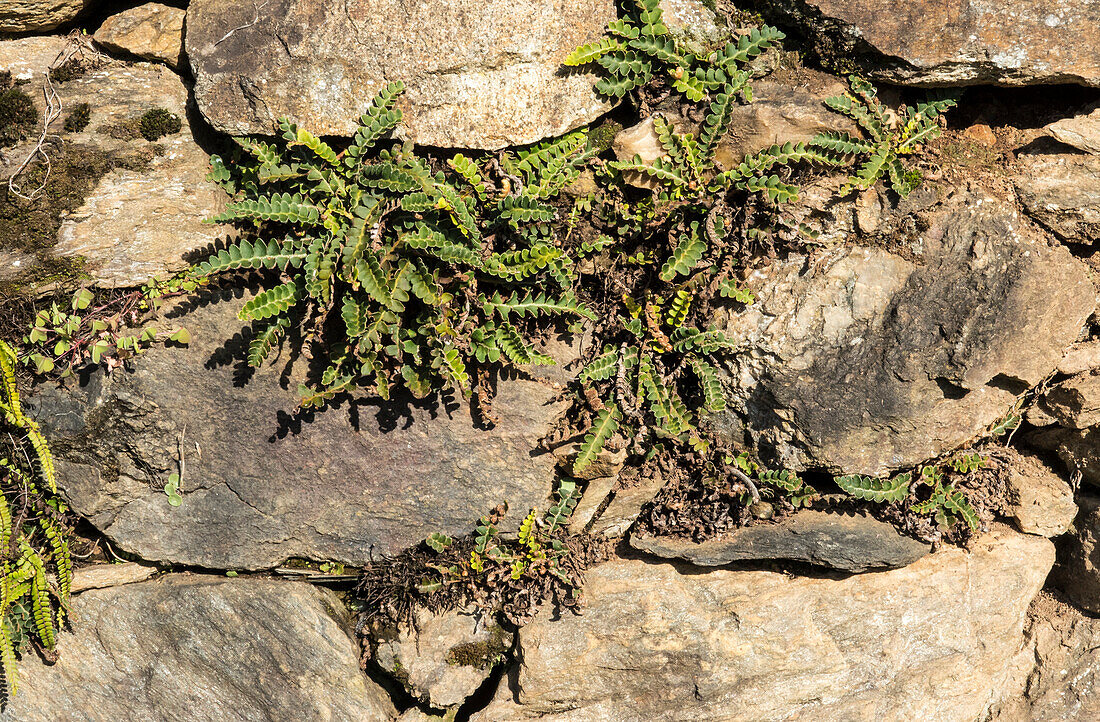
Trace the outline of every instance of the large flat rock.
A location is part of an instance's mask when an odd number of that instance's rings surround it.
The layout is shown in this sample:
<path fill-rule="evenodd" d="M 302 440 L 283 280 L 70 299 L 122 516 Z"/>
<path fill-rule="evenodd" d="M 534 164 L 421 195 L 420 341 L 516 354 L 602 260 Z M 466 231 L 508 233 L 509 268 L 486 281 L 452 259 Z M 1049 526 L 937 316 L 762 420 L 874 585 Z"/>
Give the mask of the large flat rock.
<path fill-rule="evenodd" d="M 922 720 L 930 722 L 974 722 L 999 698 L 1003 685 L 1035 663 L 1022 634 L 1026 612 L 1055 558 L 1052 543 L 1040 537 L 1020 535 L 1002 528 L 978 540 L 970 552 L 949 547 L 902 569 L 839 579 L 799 577 L 764 571 L 680 570 L 672 565 L 620 560 L 593 567 L 586 574 L 584 614 L 558 617 L 545 608 L 519 633 L 522 663 L 511 685 L 503 686 L 492 705 L 472 718 L 478 722 L 537 719 L 547 722 L 671 722 L 815 720 Z"/>
<path fill-rule="evenodd" d="M 735 438 L 744 429 L 776 464 L 789 468 L 824 468 L 837 473 L 881 474 L 920 463 L 968 442 L 1010 409 L 1019 393 L 1039 383 L 1053 370 L 1096 306 L 1096 292 L 1085 265 L 1018 215 L 1010 199 L 978 190 L 960 190 L 945 202 L 913 215 L 911 222 L 922 231 L 901 254 L 876 247 L 846 246 L 773 264 L 747 281 L 758 297 L 754 305 L 729 315 L 726 331 L 745 346 L 733 359 L 728 385 L 736 412 L 726 417 Z"/>
<path fill-rule="evenodd" d="M 891 82 L 935 85 L 986 84 L 992 83 L 1008 85 L 1071 83 L 1100 86 L 1100 38 L 1094 30 L 1100 20 L 1100 0 L 1013 0 L 1005 3 L 982 0 L 766 0 L 759 4 L 772 20 L 794 18 L 803 25 L 820 49 L 831 55 L 859 62 L 864 55 L 863 69 Z"/>
<path fill-rule="evenodd" d="M 97 4 L 97 0 L 6 0 L 0 7 L 0 33 L 10 33 L 14 34 L 47 32 L 75 19 L 80 12 Z"/>
<path fill-rule="evenodd" d="M 193 0 L 187 10 L 186 51 L 196 79 L 195 94 L 200 110 L 215 128 L 231 134 L 270 133 L 280 116 L 288 116 L 318 134 L 351 135 L 374 94 L 387 83 L 401 79 L 409 89 L 400 103 L 405 112 L 405 136 L 416 143 L 436 146 L 493 149 L 534 142 L 589 123 L 611 107 L 593 91 L 594 74 L 563 71 L 562 61 L 575 47 L 600 37 L 607 22 L 617 17 L 613 0 L 534 0 L 522 4 L 506 0 L 430 0 L 423 2 L 352 0 L 336 3 L 313 0 L 271 0 L 262 4 Z"/>
<path fill-rule="evenodd" d="M 350 625 L 347 613 L 335 594 L 302 583 L 267 579 L 231 579 L 191 575 L 172 575 L 158 580 L 84 592 L 74 603 L 73 632 L 59 634 L 59 662 L 46 667 L 32 654 L 25 654 L 19 666 L 19 688 L 4 718 L 13 722 L 117 722 L 128 720 L 147 722 L 237 722 L 271 720 L 329 720 L 333 722 L 384 722 L 397 716 L 387 694 L 359 670 L 357 648 L 347 631 Z"/>
<path fill-rule="evenodd" d="M 546 384 L 521 380 L 501 382 L 494 409 L 502 421 L 490 431 L 477 428 L 465 406 L 345 404 L 300 421 L 292 419 L 304 362 L 297 361 L 282 380 L 283 364 L 264 368 L 244 383 L 238 301 L 211 304 L 181 318 L 194 337 L 190 348 L 156 348 L 137 360 L 134 372 L 96 373 L 80 388 L 43 387 L 32 401 L 59 458 L 62 488 L 74 507 L 125 549 L 149 560 L 221 568 L 266 569 L 292 556 L 338 560 L 355 565 L 408 548 L 436 530 L 453 535 L 470 532 L 479 516 L 506 501 L 518 519 L 533 505 L 545 508 L 554 480 L 554 457 L 534 450 L 562 405 L 550 402 L 557 392 Z M 172 507 L 161 489 L 183 455 L 182 506 Z"/>

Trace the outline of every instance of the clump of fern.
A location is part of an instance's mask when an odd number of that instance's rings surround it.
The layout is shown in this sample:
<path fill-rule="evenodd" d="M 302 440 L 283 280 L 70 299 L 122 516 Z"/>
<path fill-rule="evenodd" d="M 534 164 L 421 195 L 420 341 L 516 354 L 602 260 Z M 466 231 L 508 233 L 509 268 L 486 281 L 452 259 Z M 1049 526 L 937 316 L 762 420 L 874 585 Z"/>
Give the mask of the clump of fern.
<path fill-rule="evenodd" d="M 884 106 L 878 98 L 876 89 L 867 81 L 856 76 L 849 76 L 850 91 L 826 100 L 826 105 L 834 111 L 852 118 L 864 132 L 866 138 L 857 138 L 842 132 L 828 132 L 820 134 L 811 141 L 811 146 L 824 152 L 855 158 L 859 163 L 858 170 L 839 191 L 842 196 L 856 190 L 867 190 L 885 176 L 894 192 L 904 198 L 921 182 L 920 171 L 906 168 L 900 157 L 917 153 L 924 144 L 940 135 L 939 117 L 957 103 L 952 97 L 933 98 L 912 108 L 903 104 L 896 112 Z"/>
<path fill-rule="evenodd" d="M 274 269 L 274 284 L 247 302 L 239 316 L 255 325 L 247 361 L 260 366 L 293 327 L 302 327 L 306 338 L 314 338 L 325 367 L 315 386 L 302 389 L 304 406 L 319 406 L 338 394 L 360 388 L 386 399 L 396 385 L 421 398 L 447 385 L 469 398 L 480 381 L 477 370 L 494 363 L 523 368 L 555 361 L 537 350 L 524 332 L 525 320 L 592 317 L 574 294 L 573 261 L 556 236 L 554 199 L 594 153 L 582 131 L 507 154 L 489 165 L 459 154 L 448 160 L 446 170 L 417 155 L 411 144 L 378 146 L 403 117 L 394 104 L 404 85 L 395 82 L 378 93 L 349 146 L 341 151 L 285 119 L 279 141 L 242 140 L 243 158 L 230 167 L 215 157 L 212 176 L 236 197 L 216 221 L 240 224 L 250 232 L 242 239 L 193 268 L 195 279 L 243 269 Z"/>
<path fill-rule="evenodd" d="M 671 33 L 663 21 L 659 0 L 627 0 L 624 6 L 627 11 L 622 18 L 609 22 L 605 36 L 597 41 L 583 45 L 572 52 L 565 60 L 566 66 L 580 66 L 597 62 L 608 74 L 597 82 L 595 87 L 598 92 L 611 97 L 620 98 L 634 90 L 651 84 L 660 72 L 673 87 L 693 103 L 702 100 L 708 92 L 728 88 L 751 101 L 750 73 L 739 67 L 786 37 L 783 33 L 770 25 L 752 29 L 749 33 L 713 52 L 701 54 L 700 49 Z"/>
<path fill-rule="evenodd" d="M 16 656 L 29 641 L 48 657 L 54 655 L 57 635 L 68 611 L 72 569 L 64 517 L 67 509 L 57 492 L 53 459 L 46 440 L 35 421 L 24 414 L 15 380 L 17 357 L 13 348 L 0 341 L 0 468 L 0 618 L 0 669 L 3 675 L 3 687 L 0 691 L 0 706 L 4 705 L 17 688 Z"/>

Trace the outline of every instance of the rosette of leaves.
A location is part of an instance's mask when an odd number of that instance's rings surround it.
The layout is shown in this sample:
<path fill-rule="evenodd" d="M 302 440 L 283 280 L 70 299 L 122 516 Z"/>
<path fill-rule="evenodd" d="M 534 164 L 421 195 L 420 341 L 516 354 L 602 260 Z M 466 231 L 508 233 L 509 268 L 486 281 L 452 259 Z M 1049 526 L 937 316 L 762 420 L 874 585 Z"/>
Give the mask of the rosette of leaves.
<path fill-rule="evenodd" d="M 35 421 L 24 414 L 15 380 L 17 358 L 14 349 L 0 340 L 0 425 L 4 433 L 0 435 L 0 573 L 0 668 L 3 674 L 0 707 L 4 706 L 17 687 L 16 656 L 32 643 L 48 658 L 55 655 L 56 639 L 69 605 L 71 589 L 71 561 L 67 539 L 68 531 L 64 516 L 67 509 L 57 492 L 53 459 L 46 440 Z"/>
<path fill-rule="evenodd" d="M 726 402 L 716 366 L 716 358 L 735 347 L 734 343 L 720 330 L 713 328 L 702 330 L 685 322 L 691 312 L 692 294 L 681 288 L 671 298 L 653 297 L 643 307 L 628 297 L 624 299 L 630 315 L 620 318 L 622 342 L 617 346 L 610 344 L 580 372 L 578 382 L 595 390 L 602 407 L 584 438 L 572 467 L 573 474 L 578 475 L 595 460 L 607 443 L 617 435 L 629 441 L 640 441 L 664 439 L 687 443 L 699 449 L 707 444 L 697 430 L 697 412 L 700 406 L 713 413 L 725 409 Z M 685 401 L 684 388 L 695 390 L 699 398 Z"/>
<path fill-rule="evenodd" d="M 595 83 L 596 90 L 606 96 L 620 98 L 633 90 L 651 84 L 658 73 L 664 74 L 673 87 L 692 102 L 699 102 L 710 92 L 730 86 L 747 101 L 752 99 L 748 83 L 752 75 L 739 67 L 786 37 L 778 29 L 768 26 L 754 28 L 734 42 L 730 42 L 720 49 L 701 55 L 698 48 L 671 33 L 663 21 L 663 14 L 658 0 L 628 0 L 623 4 L 626 12 L 622 18 L 610 22 L 604 37 L 575 49 L 565 60 L 566 66 L 580 66 L 597 62 L 608 75 Z"/>
<path fill-rule="evenodd" d="M 920 171 L 906 168 L 900 158 L 918 152 L 924 144 L 941 135 L 939 117 L 958 102 L 952 97 L 933 98 L 912 108 L 904 104 L 896 112 L 884 106 L 878 98 L 876 89 L 867 81 L 856 76 L 849 76 L 850 91 L 824 101 L 829 108 L 854 120 L 866 136 L 860 139 L 842 131 L 821 133 L 811 140 L 810 146 L 827 153 L 855 158 L 860 166 L 841 189 L 840 194 L 845 195 L 855 190 L 867 190 L 885 176 L 891 188 L 902 197 L 906 197 L 921 181 Z"/>
<path fill-rule="evenodd" d="M 395 82 L 378 93 L 350 144 L 340 152 L 318 137 L 284 119 L 278 141 L 243 140 L 241 159 L 229 166 L 215 156 L 212 176 L 236 197 L 215 221 L 242 225 L 246 236 L 193 268 L 195 278 L 244 269 L 273 269 L 272 285 L 245 303 L 239 317 L 254 324 L 247 362 L 256 367 L 264 362 L 293 326 L 302 327 L 325 367 L 314 388 L 302 388 L 303 406 L 320 406 L 337 394 L 360 388 L 386 399 L 396 384 L 420 398 L 448 385 L 469 397 L 477 382 L 474 371 L 492 363 L 520 367 L 554 363 L 528 340 L 523 328 L 528 320 L 562 317 L 573 321 L 592 314 L 575 297 L 573 261 L 556 238 L 554 199 L 594 153 L 581 131 L 502 156 L 499 188 L 478 160 L 456 154 L 443 170 L 416 154 L 411 144 L 378 146 L 403 117 L 395 102 L 404 85 Z"/>

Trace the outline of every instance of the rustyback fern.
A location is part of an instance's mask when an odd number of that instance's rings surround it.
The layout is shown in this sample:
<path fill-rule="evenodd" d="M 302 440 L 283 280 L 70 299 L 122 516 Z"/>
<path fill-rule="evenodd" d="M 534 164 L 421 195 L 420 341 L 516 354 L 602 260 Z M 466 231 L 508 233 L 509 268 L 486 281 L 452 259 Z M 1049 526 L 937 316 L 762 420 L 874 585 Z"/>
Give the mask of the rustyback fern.
<path fill-rule="evenodd" d="M 520 367 L 554 363 L 525 336 L 524 318 L 562 318 L 572 321 L 592 316 L 573 292 L 572 261 L 556 236 L 554 199 L 594 153 L 582 131 L 501 155 L 499 170 L 476 158 L 456 154 L 442 169 L 415 153 L 413 146 L 382 142 L 403 117 L 395 102 L 404 87 L 396 82 L 377 93 L 348 146 L 340 150 L 287 120 L 281 121 L 282 136 L 273 142 L 245 139 L 234 162 L 214 158 L 211 176 L 234 194 L 234 200 L 214 221 L 235 224 L 243 231 L 240 239 L 191 268 L 192 277 L 201 280 L 220 273 L 259 269 L 269 271 L 273 284 L 246 302 L 239 316 L 256 324 L 247 362 L 261 365 L 295 326 L 323 358 L 324 373 L 303 391 L 303 405 L 318 406 L 357 387 L 387 399 L 396 384 L 420 397 L 447 385 L 470 397 L 483 364 L 496 363 Z"/>
<path fill-rule="evenodd" d="M 17 687 L 16 657 L 32 639 L 48 656 L 54 654 L 57 633 L 67 613 L 71 591 L 72 565 L 68 545 L 68 531 L 64 517 L 67 508 L 58 495 L 54 477 L 54 463 L 48 445 L 37 424 L 23 412 L 15 377 L 17 355 L 13 348 L 0 340 L 0 428 L 3 432 L 0 442 L 0 583 L 0 669 L 3 675 L 3 687 L 0 691 L 0 706 L 4 706 Z"/>

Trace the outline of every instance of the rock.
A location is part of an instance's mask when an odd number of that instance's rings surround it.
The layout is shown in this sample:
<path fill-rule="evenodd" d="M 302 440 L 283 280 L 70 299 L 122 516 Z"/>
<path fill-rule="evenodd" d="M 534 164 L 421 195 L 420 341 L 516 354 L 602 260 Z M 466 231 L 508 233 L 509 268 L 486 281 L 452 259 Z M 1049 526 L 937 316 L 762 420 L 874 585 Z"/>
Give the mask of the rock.
<path fill-rule="evenodd" d="M 595 516 L 594 520 L 589 526 L 589 530 L 592 534 L 609 538 L 619 537 L 625 534 L 641 513 L 644 506 L 651 502 L 664 485 L 664 479 L 658 472 L 651 476 L 635 479 L 627 484 L 620 484 L 615 491 L 611 501 L 603 512 Z"/>
<path fill-rule="evenodd" d="M 145 565 L 134 562 L 126 562 L 117 564 L 100 564 L 79 568 L 74 571 L 70 590 L 75 594 L 92 589 L 100 589 L 145 581 L 157 573 L 158 569 L 154 566 Z"/>
<path fill-rule="evenodd" d="M 1066 594 L 1073 602 L 1085 610 L 1094 613 L 1100 613 L 1100 497 L 1086 492 L 1078 495 L 1077 501 L 1079 512 L 1073 524 L 1073 532 L 1062 537 L 1058 549 L 1058 563 L 1051 574 L 1051 583 Z"/>
<path fill-rule="evenodd" d="M 1081 429 L 1100 423 L 1100 377 L 1087 372 L 1072 377 L 1058 384 L 1046 392 L 1039 400 L 1043 410 L 1052 415 L 1062 427 Z"/>
<path fill-rule="evenodd" d="M 155 348 L 140 357 L 132 372 L 96 373 L 78 388 L 42 387 L 32 403 L 51 440 L 60 467 L 60 483 L 72 506 L 126 550 L 148 560 L 213 568 L 259 569 L 273 567 L 289 557 L 335 560 L 357 566 L 383 555 L 396 554 L 436 531 L 457 536 L 471 531 L 478 517 L 504 501 L 514 510 L 546 507 L 555 477 L 553 456 L 533 451 L 565 403 L 552 401 L 556 389 L 533 381 L 501 381 L 493 407 L 501 421 L 490 432 L 475 426 L 466 407 L 398 400 L 381 406 L 363 400 L 297 419 L 289 414 L 298 404 L 297 384 L 303 380 L 304 362 L 294 362 L 283 379 L 283 363 L 263 368 L 250 377 L 240 356 L 246 343 L 235 315 L 241 304 L 220 298 L 178 319 L 193 334 L 190 348 Z M 177 471 L 181 452 L 186 466 L 181 485 L 182 506 L 171 507 L 162 489 L 170 473 Z M 508 519 L 516 525 L 523 512 L 513 512 Z"/>
<path fill-rule="evenodd" d="M 963 136 L 969 140 L 981 146 L 992 148 L 997 145 L 997 138 L 990 126 L 985 124 L 975 124 L 970 126 L 963 131 Z"/>
<path fill-rule="evenodd" d="M 1070 528 L 1078 511 L 1070 485 L 1036 457 L 1013 453 L 1006 481 L 1009 511 L 1017 527 L 1023 532 L 1048 537 L 1060 536 Z"/>
<path fill-rule="evenodd" d="M 733 357 L 727 385 L 731 408 L 719 424 L 734 439 L 746 431 L 774 465 L 790 469 L 823 468 L 833 472 L 875 475 L 914 465 L 964 444 L 1010 410 L 1018 394 L 1047 377 L 1095 307 L 1096 293 L 1082 263 L 1061 247 L 1049 247 L 1040 233 L 1019 218 L 1008 202 L 982 191 L 964 191 L 910 220 L 914 227 L 928 229 L 913 238 L 914 261 L 880 248 L 848 246 L 772 264 L 747 280 L 758 300 L 744 311 L 730 313 L 724 327 L 730 337 L 741 340 L 743 351 Z"/>
<path fill-rule="evenodd" d="M 1014 169 L 1014 181 L 1019 198 L 1028 215 L 1063 240 L 1078 243 L 1093 243 L 1100 238 L 1100 157 L 1087 155 L 1056 154 L 1052 155 L 1026 154 L 1019 156 Z"/>
<path fill-rule="evenodd" d="M 73 634 L 59 634 L 59 662 L 46 667 L 33 655 L 24 655 L 19 667 L 19 687 L 5 718 L 17 722 L 145 720 L 149 722 L 318 719 L 352 722 L 392 720 L 397 715 L 386 693 L 360 673 L 356 647 L 346 631 L 351 621 L 338 598 L 331 592 L 300 583 L 265 579 L 230 579 L 193 575 L 173 575 L 159 580 L 85 592 L 74 606 Z"/>
<path fill-rule="evenodd" d="M 823 103 L 826 98 L 843 93 L 847 88 L 837 79 L 820 73 L 823 77 L 814 91 L 785 83 L 768 80 L 753 80 L 753 103 L 734 106 L 728 133 L 721 141 L 715 155 L 716 161 L 722 168 L 734 168 L 746 155 L 758 152 L 774 144 L 807 141 L 819 133 L 829 130 L 835 130 L 856 134 L 859 130 L 850 119 L 829 110 Z"/>
<path fill-rule="evenodd" d="M 1092 340 L 1073 345 L 1068 349 L 1058 365 L 1058 373 L 1073 375 L 1100 368 L 1100 340 Z"/>
<path fill-rule="evenodd" d="M 630 545 L 636 549 L 667 559 L 680 559 L 702 567 L 722 566 L 741 561 L 779 560 L 800 562 L 852 572 L 894 568 L 907 566 L 929 553 L 931 545 L 900 534 L 892 525 L 862 514 L 845 515 L 805 509 L 774 524 L 756 524 L 698 543 L 679 537 L 666 536 L 654 537 L 631 534 Z"/>
<path fill-rule="evenodd" d="M 923 85 L 1017 85 L 1073 83 L 1091 86 L 1100 85 L 1100 41 L 1092 30 L 1100 19 L 1100 1 L 1088 0 L 1068 4 L 1055 0 L 1025 0 L 1009 3 L 987 3 L 975 0 L 947 3 L 936 0 L 913 0 L 906 3 L 852 2 L 848 0 L 766 0 L 758 5 L 767 18 L 797 23 L 810 34 L 814 49 L 831 58 L 854 62 L 873 76 L 893 83 Z"/>
<path fill-rule="evenodd" d="M 722 38 L 725 33 L 718 23 L 718 18 L 713 10 L 702 0 L 660 0 L 659 5 L 662 12 L 662 19 L 664 23 L 673 34 L 681 34 L 700 41 L 716 41 Z"/>
<path fill-rule="evenodd" d="M 405 114 L 403 136 L 421 145 L 489 149 L 530 143 L 580 127 L 608 111 L 612 105 L 594 92 L 595 73 L 563 71 L 562 61 L 576 46 L 598 39 L 616 14 L 613 0 L 536 0 L 519 4 L 508 0 L 432 0 L 420 2 L 353 0 L 336 4 L 314 0 L 277 0 L 259 5 L 226 3 L 219 0 L 193 0 L 188 7 L 186 49 L 195 77 L 195 96 L 200 111 L 216 129 L 235 135 L 271 132 L 279 116 L 289 116 L 316 134 L 351 135 L 375 92 L 392 80 L 402 80 L 408 88 L 400 104 Z"/>
<path fill-rule="evenodd" d="M 1049 133 L 1056 139 L 1061 142 L 1094 155 L 1100 155 L 1100 107 L 1095 107 L 1084 113 L 1068 118 L 1064 118 L 1046 126 Z"/>
<path fill-rule="evenodd" d="M 182 68 L 186 62 L 182 47 L 185 10 L 157 3 L 148 3 L 108 17 L 93 36 L 96 43 L 109 51 L 120 52 L 154 62 L 161 62 L 174 69 Z"/>
<path fill-rule="evenodd" d="M 1021 681 L 1018 693 L 1009 696 L 990 718 L 988 722 L 1090 722 L 1100 718 L 1100 698 L 1095 694 L 1100 682 L 1100 621 L 1086 616 L 1074 607 L 1043 592 L 1036 600 L 1029 615 L 1027 633 L 1028 643 L 1025 649 L 1033 664 Z"/>
<path fill-rule="evenodd" d="M 1022 628 L 1029 603 L 1040 588 L 1055 555 L 1050 541 L 1000 528 L 976 541 L 971 551 L 948 547 L 899 570 L 841 578 L 789 576 L 769 571 L 712 570 L 704 574 L 636 560 L 617 560 L 590 569 L 585 576 L 586 613 L 556 618 L 545 608 L 519 634 L 522 663 L 514 679 L 485 710 L 472 716 L 476 722 L 535 719 L 545 722 L 611 722 L 672 721 L 871 720 L 882 719 L 974 722 L 998 699 L 998 691 L 1012 674 L 1023 646 Z"/>
<path fill-rule="evenodd" d="M 0 33 L 10 33 L 14 34 L 47 32 L 73 20 L 84 10 L 96 5 L 96 0 L 6 0 L 0 8 Z"/>
<path fill-rule="evenodd" d="M 76 263 L 94 284 L 104 287 L 126 287 L 144 284 L 153 276 L 164 276 L 187 268 L 186 255 L 212 244 L 220 235 L 218 227 L 203 222 L 216 214 L 222 191 L 205 180 L 209 157 L 200 145 L 187 117 L 188 89 L 179 76 L 162 66 L 108 60 L 55 87 L 64 111 L 50 128 L 65 141 L 60 149 L 51 147 L 55 175 L 72 165 L 89 189 L 56 223 L 56 243 L 38 251 L 43 260 L 60 259 Z M 62 38 L 29 38 L 0 42 L 0 67 L 13 67 L 38 93 L 47 69 L 66 45 Z M 134 127 L 145 112 L 161 107 L 179 116 L 182 130 L 152 143 L 138 136 Z M 63 125 L 70 111 L 82 103 L 90 104 L 90 124 L 80 132 L 65 131 Z M 0 174 L 11 172 L 34 148 L 27 142 L 10 150 L 0 165 Z M 92 166 L 105 175 L 90 178 Z M 67 158 L 66 165 L 58 162 L 60 155 Z M 43 239 L 27 239 L 37 244 Z"/>
<path fill-rule="evenodd" d="M 569 528 L 572 533 L 582 533 L 589 525 L 615 487 L 618 481 L 618 477 L 604 477 L 591 480 L 584 489 L 582 496 L 575 508 L 569 522 Z"/>
<path fill-rule="evenodd" d="M 1037 448 L 1055 452 L 1068 469 L 1071 475 L 1079 473 L 1084 480 L 1100 487 L 1100 427 L 1092 427 L 1082 430 L 1053 427 L 1027 434 L 1027 442 Z"/>
<path fill-rule="evenodd" d="M 415 697 L 424 703 L 437 708 L 445 708 L 461 704 L 484 683 L 501 656 L 512 647 L 513 635 L 474 610 L 452 611 L 437 615 L 424 611 L 418 613 L 416 630 L 405 630 L 375 638 L 371 643 L 373 659 L 378 666 L 396 679 Z"/>

